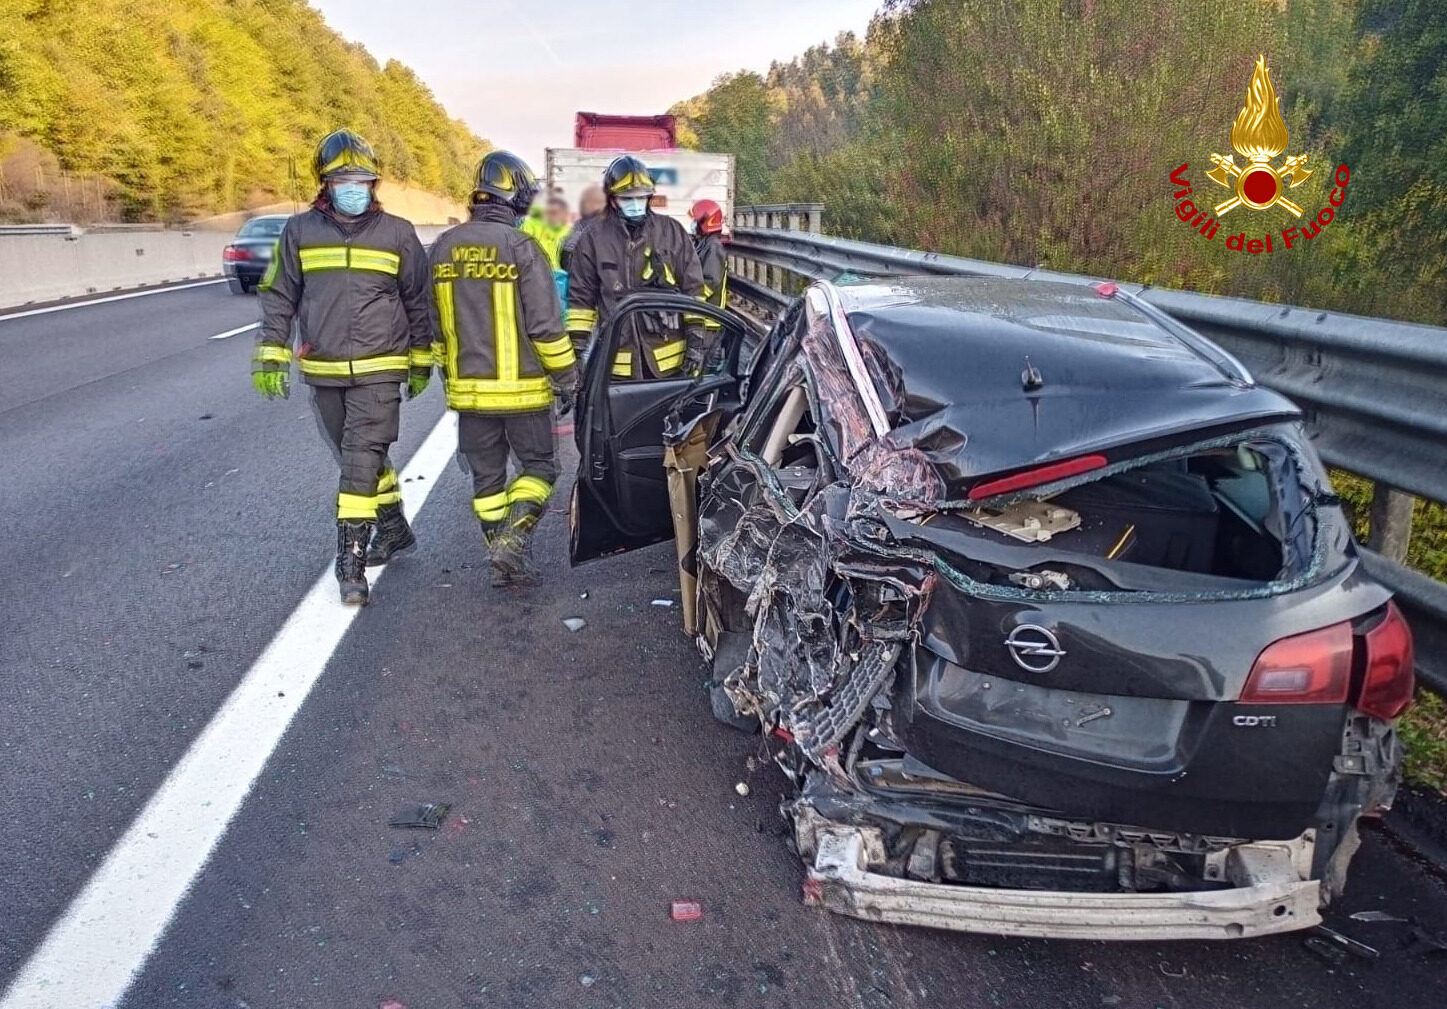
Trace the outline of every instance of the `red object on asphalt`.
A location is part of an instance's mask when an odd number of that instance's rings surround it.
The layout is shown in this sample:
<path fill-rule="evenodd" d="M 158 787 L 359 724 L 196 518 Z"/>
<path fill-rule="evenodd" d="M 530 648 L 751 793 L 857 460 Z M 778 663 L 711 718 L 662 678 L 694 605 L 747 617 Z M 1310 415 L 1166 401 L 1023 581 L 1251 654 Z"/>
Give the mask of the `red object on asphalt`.
<path fill-rule="evenodd" d="M 1113 298 L 1118 293 L 1119 287 L 1115 282 L 1105 281 L 1093 285 L 1098 295 L 1104 298 Z"/>
<path fill-rule="evenodd" d="M 702 918 L 703 910 L 699 902 L 685 900 L 673 900 L 670 907 L 670 918 L 675 921 L 694 921 Z"/>

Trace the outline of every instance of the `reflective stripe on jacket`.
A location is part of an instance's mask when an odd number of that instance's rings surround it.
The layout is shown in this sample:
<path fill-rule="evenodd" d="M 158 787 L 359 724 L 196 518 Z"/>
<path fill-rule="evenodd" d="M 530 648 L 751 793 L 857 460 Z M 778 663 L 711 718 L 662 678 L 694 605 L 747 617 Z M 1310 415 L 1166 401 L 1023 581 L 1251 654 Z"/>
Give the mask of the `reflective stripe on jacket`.
<path fill-rule="evenodd" d="M 441 359 L 447 403 L 452 409 L 488 413 L 519 413 L 551 408 L 554 393 L 547 374 L 571 370 L 577 361 L 571 344 L 560 328 L 561 310 L 550 266 L 538 243 L 514 227 L 512 211 L 502 206 L 483 204 L 473 209 L 472 219 L 447 231 L 434 244 L 430 255 L 431 281 L 442 337 Z"/>
<path fill-rule="evenodd" d="M 315 207 L 288 220 L 259 289 L 263 317 L 254 361 L 257 368 L 284 367 L 291 355 L 293 321 L 297 324 L 297 363 L 305 379 L 314 385 L 343 385 L 404 379 L 408 368 L 432 365 L 433 324 L 428 299 L 426 256 L 410 222 L 377 209 L 349 222 Z"/>
<path fill-rule="evenodd" d="M 618 302 L 632 292 L 651 288 L 676 291 L 701 299 L 704 279 L 691 239 L 677 221 L 650 211 L 635 239 L 617 213 L 611 209 L 579 238 L 570 261 L 566 327 L 569 333 L 587 333 L 610 318 Z M 620 337 L 611 371 L 618 377 L 667 376 L 682 367 L 687 343 L 674 313 L 639 313 L 648 317 L 636 321 Z M 695 324 L 703 320 L 686 316 L 683 321 Z"/>
<path fill-rule="evenodd" d="M 728 270 L 722 239 L 716 233 L 699 237 L 695 241 L 695 248 L 699 258 L 703 279 L 702 300 L 720 308 L 727 308 Z M 722 327 L 717 321 L 705 318 L 702 323 L 707 330 L 718 330 Z"/>

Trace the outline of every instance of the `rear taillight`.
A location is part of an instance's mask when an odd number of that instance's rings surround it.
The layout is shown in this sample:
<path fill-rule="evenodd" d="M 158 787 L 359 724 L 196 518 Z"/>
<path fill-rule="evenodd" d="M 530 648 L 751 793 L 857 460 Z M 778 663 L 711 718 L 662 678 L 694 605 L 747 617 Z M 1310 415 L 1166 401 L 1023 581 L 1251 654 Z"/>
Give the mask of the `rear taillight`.
<path fill-rule="evenodd" d="M 1377 626 L 1365 634 L 1366 652 L 1366 673 L 1356 707 L 1364 713 L 1388 721 L 1398 717 L 1411 702 L 1415 686 L 1413 641 L 1409 627 L 1395 604 L 1389 601 L 1385 617 Z"/>
<path fill-rule="evenodd" d="M 1351 623 L 1341 623 L 1314 631 L 1278 640 L 1266 648 L 1256 659 L 1240 698 L 1241 703 L 1262 704 L 1341 704 L 1347 700 L 1351 672 L 1353 644 Z"/>
<path fill-rule="evenodd" d="M 223 261 L 228 262 L 234 262 L 248 260 L 252 258 L 252 253 L 247 249 L 234 246 L 227 246 L 223 251 Z"/>
<path fill-rule="evenodd" d="M 1104 455 L 1092 454 L 1043 466 L 976 485 L 968 493 L 968 499 L 976 501 L 1057 481 L 1104 467 L 1108 463 Z"/>

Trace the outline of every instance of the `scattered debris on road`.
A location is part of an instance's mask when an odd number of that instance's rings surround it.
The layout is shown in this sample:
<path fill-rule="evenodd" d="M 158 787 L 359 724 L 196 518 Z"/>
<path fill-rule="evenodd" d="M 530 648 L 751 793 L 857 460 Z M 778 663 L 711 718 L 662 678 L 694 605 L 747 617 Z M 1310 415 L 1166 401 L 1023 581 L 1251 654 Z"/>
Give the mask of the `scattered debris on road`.
<path fill-rule="evenodd" d="M 1409 919 L 1379 910 L 1365 910 L 1353 913 L 1349 917 L 1353 920 L 1363 922 L 1386 923 L 1404 923 Z"/>
<path fill-rule="evenodd" d="M 580 617 L 569 617 L 562 620 L 564 627 L 571 632 L 576 632 L 586 628 L 586 621 Z"/>
<path fill-rule="evenodd" d="M 389 821 L 389 826 L 409 828 L 439 829 L 451 807 L 449 803 L 423 803 L 407 807 L 394 814 Z"/>
<path fill-rule="evenodd" d="M 673 900 L 670 907 L 670 918 L 675 921 L 683 922 L 701 919 L 703 915 L 701 904 L 695 901 L 683 900 Z"/>
<path fill-rule="evenodd" d="M 1431 932 L 1419 926 L 1412 929 L 1411 940 L 1406 949 L 1407 956 L 1416 956 L 1436 952 L 1447 952 L 1447 935 Z"/>
<path fill-rule="evenodd" d="M 750 789 L 747 783 L 743 782 L 738 782 L 734 787 L 734 789 L 738 795 L 745 797 L 750 794 Z"/>
<path fill-rule="evenodd" d="M 1336 948 L 1361 958 L 1371 960 L 1378 959 L 1379 951 L 1374 948 L 1349 937 L 1324 925 L 1317 925 L 1312 930 L 1312 936 L 1324 940 Z"/>
<path fill-rule="evenodd" d="M 652 606 L 663 608 L 670 608 L 674 605 L 674 601 L 672 599 L 662 598 L 656 598 L 651 601 Z"/>

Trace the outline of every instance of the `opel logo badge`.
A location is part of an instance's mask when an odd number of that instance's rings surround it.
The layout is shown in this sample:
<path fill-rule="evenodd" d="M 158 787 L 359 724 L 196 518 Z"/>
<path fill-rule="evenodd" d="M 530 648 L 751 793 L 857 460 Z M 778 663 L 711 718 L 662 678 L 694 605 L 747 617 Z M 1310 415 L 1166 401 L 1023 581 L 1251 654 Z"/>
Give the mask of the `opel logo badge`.
<path fill-rule="evenodd" d="M 1047 673 L 1054 669 L 1066 653 L 1061 647 L 1055 634 L 1046 628 L 1033 624 L 1022 624 L 1015 627 L 1005 639 L 1005 644 L 1014 662 L 1022 669 L 1034 673 Z"/>

